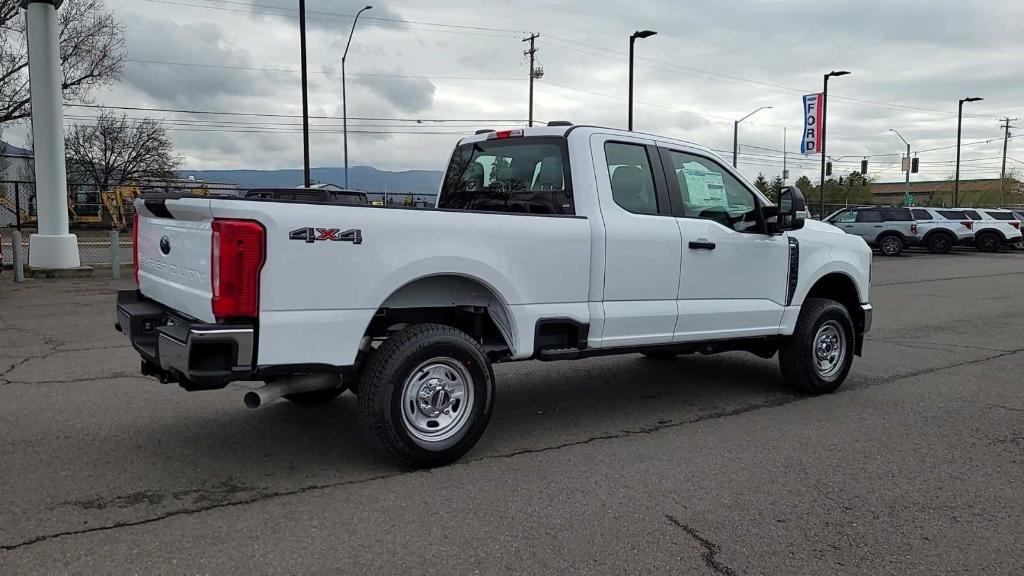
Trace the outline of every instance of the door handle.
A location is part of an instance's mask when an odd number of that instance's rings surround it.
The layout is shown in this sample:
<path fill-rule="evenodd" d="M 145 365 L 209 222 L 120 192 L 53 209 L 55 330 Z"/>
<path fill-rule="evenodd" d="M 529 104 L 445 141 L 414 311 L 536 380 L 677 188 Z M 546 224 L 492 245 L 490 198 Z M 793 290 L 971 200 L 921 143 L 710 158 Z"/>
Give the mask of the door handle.
<path fill-rule="evenodd" d="M 875 225 L 873 227 L 877 228 L 881 228 L 884 226 L 880 225 Z"/>
<path fill-rule="evenodd" d="M 689 249 L 700 249 L 713 250 L 716 248 L 716 244 L 702 239 L 698 241 L 689 241 Z"/>

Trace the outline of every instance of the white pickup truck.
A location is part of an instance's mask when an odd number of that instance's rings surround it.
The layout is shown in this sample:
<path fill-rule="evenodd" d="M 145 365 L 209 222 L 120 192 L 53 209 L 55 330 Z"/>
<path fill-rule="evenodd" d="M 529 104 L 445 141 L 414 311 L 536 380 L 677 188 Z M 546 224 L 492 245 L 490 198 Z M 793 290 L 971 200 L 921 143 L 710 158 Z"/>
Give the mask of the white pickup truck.
<path fill-rule="evenodd" d="M 138 289 L 118 293 L 117 325 L 142 356 L 142 372 L 190 390 L 222 388 L 232 380 L 265 381 L 264 386 L 245 395 L 251 408 L 281 396 L 299 403 L 325 402 L 349 388 L 357 395 L 368 434 L 399 462 L 418 467 L 448 463 L 468 452 L 484 432 L 495 401 L 493 362 L 578 359 L 598 355 L 640 353 L 657 360 L 694 352 L 748 351 L 768 359 L 778 353 L 783 377 L 804 393 L 833 392 L 844 380 L 873 320 L 869 296 L 871 251 L 862 239 L 804 217 L 804 200 L 797 188 L 786 188 L 777 207 L 705 147 L 664 137 L 612 129 L 558 123 L 551 126 L 481 133 L 460 141 L 451 157 L 435 208 L 403 208 L 246 198 L 157 196 L 138 199 L 135 238 Z"/>

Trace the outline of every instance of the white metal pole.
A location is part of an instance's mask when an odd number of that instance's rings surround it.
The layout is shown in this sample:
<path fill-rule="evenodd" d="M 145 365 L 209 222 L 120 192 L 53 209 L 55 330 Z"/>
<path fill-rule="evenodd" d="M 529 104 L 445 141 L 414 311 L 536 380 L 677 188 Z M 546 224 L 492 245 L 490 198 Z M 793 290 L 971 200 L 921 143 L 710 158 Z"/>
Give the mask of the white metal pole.
<path fill-rule="evenodd" d="M 58 41 L 57 12 L 61 0 L 22 0 L 27 10 L 29 63 L 38 219 L 38 232 L 30 237 L 29 267 L 55 269 L 77 268 L 81 265 L 76 236 L 69 233 L 61 79 L 62 75 Z"/>

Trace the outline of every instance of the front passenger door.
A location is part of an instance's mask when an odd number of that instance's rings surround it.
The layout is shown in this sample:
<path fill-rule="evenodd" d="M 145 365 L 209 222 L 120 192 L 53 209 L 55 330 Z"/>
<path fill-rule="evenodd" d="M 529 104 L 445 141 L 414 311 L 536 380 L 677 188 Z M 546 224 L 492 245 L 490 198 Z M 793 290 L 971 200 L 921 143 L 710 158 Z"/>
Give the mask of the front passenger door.
<path fill-rule="evenodd" d="M 679 312 L 674 337 L 674 341 L 692 341 L 746 337 L 778 334 L 787 297 L 790 249 L 787 234 L 767 234 L 761 211 L 763 201 L 727 168 L 713 158 L 695 153 L 663 149 L 662 155 L 674 210 L 682 238 L 682 262 L 678 295 Z"/>

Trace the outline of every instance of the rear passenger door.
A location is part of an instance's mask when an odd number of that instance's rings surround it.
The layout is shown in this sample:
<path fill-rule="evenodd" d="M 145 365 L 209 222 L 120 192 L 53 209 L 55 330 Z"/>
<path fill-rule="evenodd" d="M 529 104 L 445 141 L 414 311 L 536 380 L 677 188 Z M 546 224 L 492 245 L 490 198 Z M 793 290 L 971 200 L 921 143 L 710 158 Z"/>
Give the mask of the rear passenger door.
<path fill-rule="evenodd" d="M 653 142 L 639 138 L 595 134 L 591 138 L 591 147 L 604 230 L 605 254 L 604 284 L 601 299 L 605 318 L 600 343 L 602 347 L 630 346 L 671 342 L 677 314 L 676 297 L 678 289 L 681 254 L 681 241 L 678 227 L 671 213 L 660 160 Z"/>

